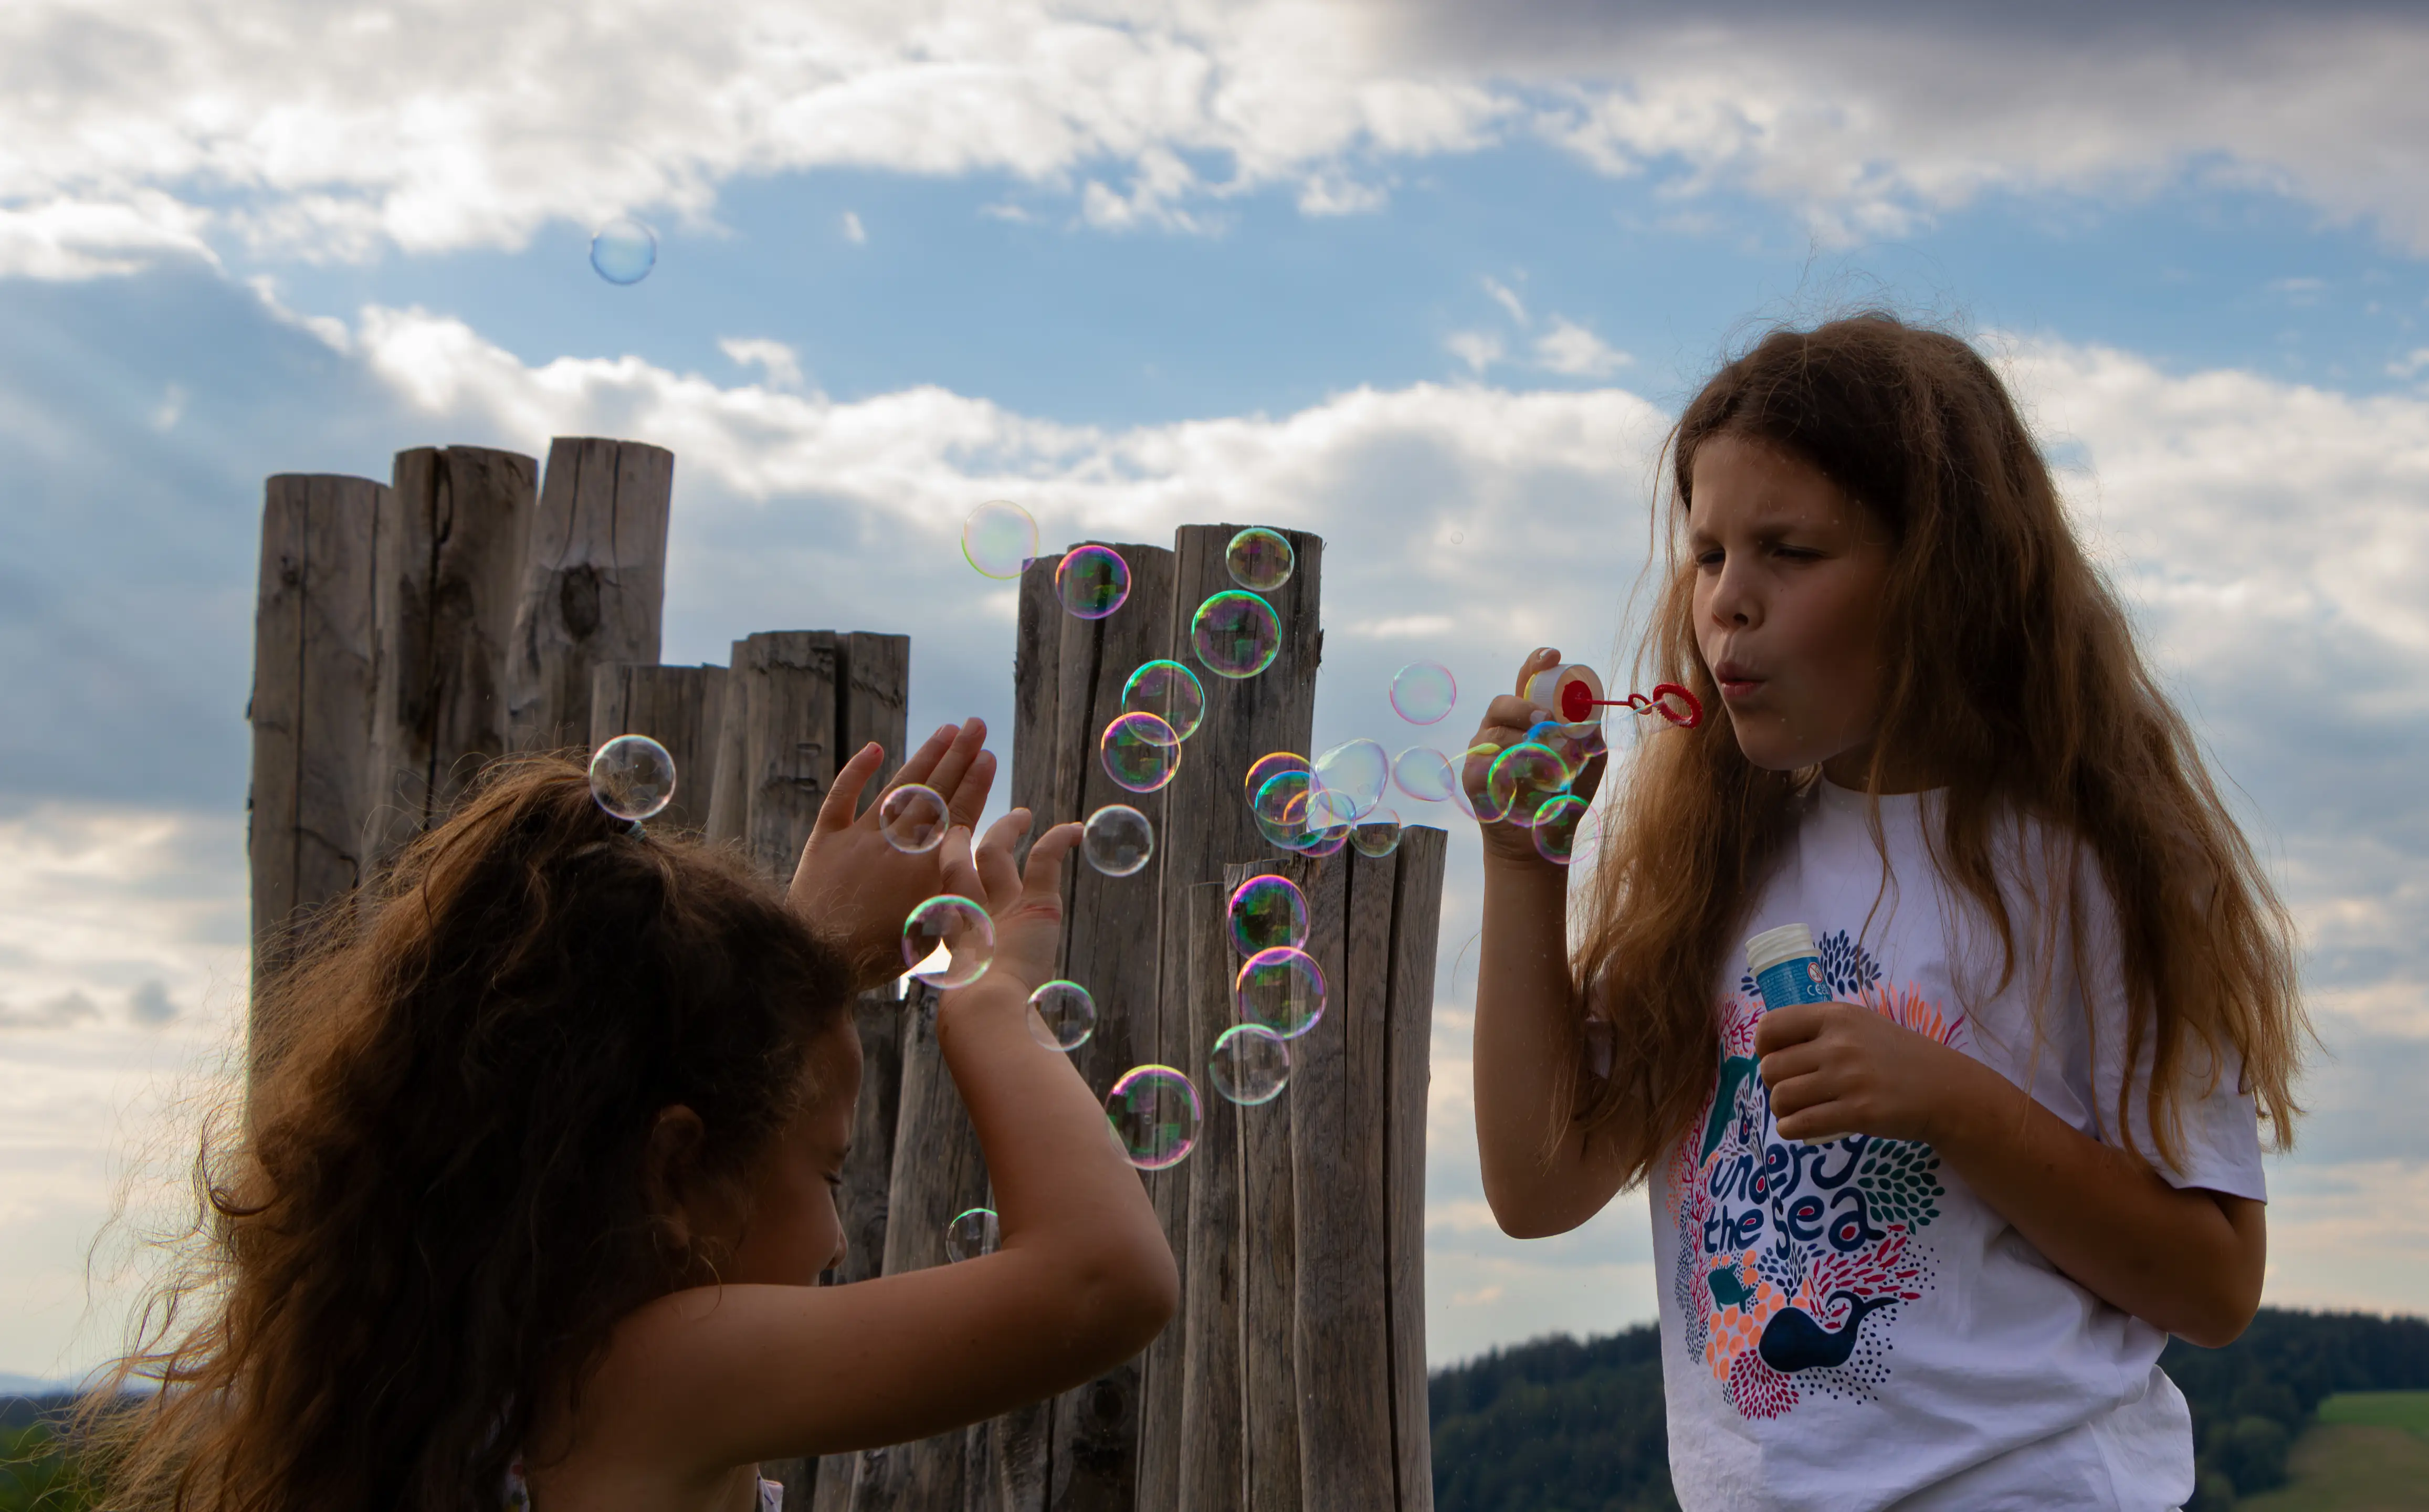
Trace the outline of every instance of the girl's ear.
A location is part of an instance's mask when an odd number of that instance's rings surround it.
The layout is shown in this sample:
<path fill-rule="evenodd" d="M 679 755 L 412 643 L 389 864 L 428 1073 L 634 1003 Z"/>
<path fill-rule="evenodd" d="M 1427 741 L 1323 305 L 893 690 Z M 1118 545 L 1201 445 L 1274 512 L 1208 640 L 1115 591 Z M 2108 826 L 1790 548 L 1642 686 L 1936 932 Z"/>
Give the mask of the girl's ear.
<path fill-rule="evenodd" d="M 658 1111 L 645 1147 L 643 1162 L 644 1197 L 651 1213 L 659 1221 L 662 1238 L 679 1253 L 689 1248 L 695 1222 L 686 1208 L 687 1200 L 696 1197 L 695 1157 L 704 1139 L 704 1125 L 699 1115 L 686 1105 L 671 1105 Z"/>

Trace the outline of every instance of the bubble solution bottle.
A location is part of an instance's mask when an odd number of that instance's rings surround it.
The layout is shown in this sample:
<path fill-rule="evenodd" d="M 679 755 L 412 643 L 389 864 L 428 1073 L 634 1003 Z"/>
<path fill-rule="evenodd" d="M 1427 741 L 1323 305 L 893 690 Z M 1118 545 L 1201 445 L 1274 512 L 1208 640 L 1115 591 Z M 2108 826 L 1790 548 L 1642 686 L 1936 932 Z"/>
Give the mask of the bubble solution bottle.
<path fill-rule="evenodd" d="M 1801 922 L 1781 925 L 1750 938 L 1745 944 L 1747 967 L 1760 992 L 1765 1011 L 1792 1004 L 1829 1002 L 1832 998 L 1809 925 Z"/>

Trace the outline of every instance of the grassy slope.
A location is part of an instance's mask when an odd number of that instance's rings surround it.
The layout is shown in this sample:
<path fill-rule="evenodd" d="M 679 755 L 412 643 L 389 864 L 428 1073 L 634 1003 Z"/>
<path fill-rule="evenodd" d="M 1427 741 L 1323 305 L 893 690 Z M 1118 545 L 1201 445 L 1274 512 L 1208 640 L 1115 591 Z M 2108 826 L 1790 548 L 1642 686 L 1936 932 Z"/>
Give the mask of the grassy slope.
<path fill-rule="evenodd" d="M 2429 1512 L 2429 1391 L 2342 1392 L 2320 1404 L 2317 1425 L 2298 1439 L 2289 1460 L 2290 1483 L 2282 1489 L 2238 1501 L 2236 1512 Z"/>

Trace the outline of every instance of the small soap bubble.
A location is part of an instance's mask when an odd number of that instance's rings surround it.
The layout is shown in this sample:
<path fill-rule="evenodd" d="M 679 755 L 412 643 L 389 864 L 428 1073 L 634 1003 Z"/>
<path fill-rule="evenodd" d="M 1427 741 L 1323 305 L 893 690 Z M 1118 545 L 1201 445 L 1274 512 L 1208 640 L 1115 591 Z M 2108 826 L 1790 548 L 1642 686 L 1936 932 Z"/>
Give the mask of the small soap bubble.
<path fill-rule="evenodd" d="M 1021 507 L 1004 499 L 982 503 L 966 520 L 962 533 L 962 549 L 967 561 L 985 577 L 1002 580 L 1017 578 L 1037 558 L 1038 530 L 1033 518 Z"/>
<path fill-rule="evenodd" d="M 1527 742 L 1544 746 L 1559 756 L 1573 782 L 1593 757 L 1609 750 L 1602 726 L 1598 722 L 1564 723 L 1549 720 L 1538 722 L 1529 727 L 1525 738 Z"/>
<path fill-rule="evenodd" d="M 595 233 L 590 244 L 589 260 L 598 275 L 611 283 L 625 287 L 637 283 L 653 270 L 657 253 L 656 237 L 649 227 L 631 218 L 617 218 Z"/>
<path fill-rule="evenodd" d="M 1066 980 L 1054 980 L 1040 986 L 1028 999 L 1033 1013 L 1028 1024 L 1033 1038 L 1047 1048 L 1068 1054 L 1083 1044 L 1092 1037 L 1098 1017 L 1093 997 L 1082 985 Z"/>
<path fill-rule="evenodd" d="M 945 1247 L 949 1263 L 963 1261 L 997 1252 L 1000 1241 L 999 1215 L 990 1208 L 977 1207 L 967 1210 L 953 1218 L 946 1227 Z"/>
<path fill-rule="evenodd" d="M 1231 1103 L 1242 1105 L 1258 1105 L 1271 1101 L 1287 1087 L 1291 1066 L 1289 1050 L 1283 1038 L 1261 1024 L 1237 1024 L 1217 1037 L 1209 1058 L 1209 1079 L 1216 1092 Z"/>
<path fill-rule="evenodd" d="M 1123 712 L 1154 714 L 1171 727 L 1177 738 L 1185 740 L 1196 732 L 1203 719 L 1205 701 L 1204 688 L 1193 672 L 1178 661 L 1154 659 L 1140 666 L 1125 683 L 1122 698 Z"/>
<path fill-rule="evenodd" d="M 879 832 L 895 850 L 906 854 L 924 854 L 941 843 L 950 825 L 950 812 L 945 799 L 934 789 L 919 784 L 905 784 L 889 789 L 878 803 Z"/>
<path fill-rule="evenodd" d="M 1465 816 L 1483 823 L 1498 822 L 1504 816 L 1507 809 L 1493 797 L 1490 785 L 1490 769 L 1502 753 L 1502 748 L 1488 741 L 1470 746 L 1459 761 L 1460 779 L 1453 789 L 1451 802 Z"/>
<path fill-rule="evenodd" d="M 1262 784 L 1250 806 L 1259 829 L 1268 841 L 1285 849 L 1296 850 L 1305 839 L 1311 778 L 1306 771 L 1282 770 Z"/>
<path fill-rule="evenodd" d="M 1274 752 L 1262 756 L 1252 763 L 1245 778 L 1245 787 L 1252 805 L 1263 786 L 1274 776 L 1285 771 L 1309 772 L 1310 764 L 1306 757 L 1288 752 Z"/>
<path fill-rule="evenodd" d="M 1403 828 L 1396 813 L 1388 808 L 1379 808 L 1349 827 L 1348 843 L 1363 855 L 1379 858 L 1393 854 L 1400 842 Z"/>
<path fill-rule="evenodd" d="M 1434 748 L 1419 746 L 1404 750 L 1393 761 L 1394 781 L 1405 795 L 1421 802 L 1449 802 L 1459 783 L 1449 757 Z"/>
<path fill-rule="evenodd" d="M 1202 1110 L 1197 1088 L 1184 1073 L 1164 1065 L 1144 1065 L 1129 1071 L 1115 1083 L 1104 1103 L 1108 1119 L 1128 1160 L 1137 1169 L 1153 1171 L 1170 1168 L 1188 1155 L 1198 1138 Z"/>
<path fill-rule="evenodd" d="M 1531 836 L 1537 851 L 1545 859 L 1561 865 L 1571 864 L 1582 822 L 1589 811 L 1588 801 L 1574 794 L 1562 793 L 1545 802 L 1537 811 Z"/>
<path fill-rule="evenodd" d="M 1323 754 L 1313 763 L 1313 788 L 1308 823 L 1314 828 L 1356 822 L 1380 805 L 1389 779 L 1390 759 L 1380 743 L 1364 739 L 1348 741 Z"/>
<path fill-rule="evenodd" d="M 1280 947 L 1258 953 L 1244 963 L 1234 980 L 1234 1001 L 1239 1022 L 1261 1024 L 1286 1039 L 1302 1035 L 1319 1021 L 1326 1007 L 1327 989 L 1323 972 L 1314 958 L 1298 948 Z"/>
<path fill-rule="evenodd" d="M 1355 825 L 1344 822 L 1308 829 L 1299 844 L 1294 847 L 1297 854 L 1316 858 L 1323 858 L 1339 853 L 1347 844 Z"/>
<path fill-rule="evenodd" d="M 1295 551 L 1286 537 L 1264 527 L 1250 527 L 1235 533 L 1227 549 L 1226 565 L 1232 578 L 1244 588 L 1261 593 L 1271 592 L 1287 583 L 1295 569 Z"/>
<path fill-rule="evenodd" d="M 1055 581 L 1058 596 L 1066 611 L 1077 618 L 1093 621 L 1109 617 L 1125 602 L 1131 589 L 1131 570 L 1126 560 L 1113 549 L 1099 545 L 1084 545 L 1066 551 L 1056 567 Z"/>
<path fill-rule="evenodd" d="M 1400 717 L 1413 723 L 1432 724 L 1446 717 L 1456 703 L 1457 686 L 1451 671 L 1436 661 L 1418 661 L 1404 667 L 1396 674 L 1390 686 L 1390 701 Z"/>
<path fill-rule="evenodd" d="M 1163 788 L 1177 774 L 1181 754 L 1181 739 L 1172 726 L 1154 714 L 1139 712 L 1119 714 L 1107 726 L 1099 741 L 1102 767 L 1115 783 L 1130 791 L 1145 793 Z"/>
<path fill-rule="evenodd" d="M 675 789 L 676 776 L 673 758 L 662 744 L 646 736 L 627 734 L 605 741 L 594 756 L 588 769 L 590 789 L 597 804 L 613 818 L 637 822 L 660 813 L 669 803 Z"/>
<path fill-rule="evenodd" d="M 1268 874 L 1251 877 L 1235 889 L 1229 901 L 1229 916 L 1232 940 L 1238 953 L 1245 958 L 1276 947 L 1304 947 L 1309 932 L 1309 909 L 1301 889 L 1285 877 Z"/>
<path fill-rule="evenodd" d="M 1092 813 L 1084 824 L 1081 850 L 1087 862 L 1100 873 L 1113 876 L 1132 875 L 1144 868 L 1152 855 L 1154 842 L 1153 827 L 1145 813 L 1125 805 L 1108 805 Z"/>
<path fill-rule="evenodd" d="M 1532 825 L 1543 804 L 1564 790 L 1572 776 L 1560 756 L 1545 747 L 1522 740 L 1501 753 L 1489 769 L 1487 786 L 1492 805 L 1515 824 Z"/>
<path fill-rule="evenodd" d="M 1234 679 L 1255 676 L 1273 663 L 1280 648 L 1281 631 L 1278 616 L 1270 605 L 1256 593 L 1231 590 L 1207 598 L 1192 617 L 1191 645 L 1200 663 L 1218 675 Z"/>
<path fill-rule="evenodd" d="M 995 937 L 991 919 L 981 905 L 959 895 L 944 894 L 928 899 L 912 911 L 904 923 L 902 955 L 910 975 L 935 987 L 948 989 L 968 985 L 983 976 L 993 961 Z"/>

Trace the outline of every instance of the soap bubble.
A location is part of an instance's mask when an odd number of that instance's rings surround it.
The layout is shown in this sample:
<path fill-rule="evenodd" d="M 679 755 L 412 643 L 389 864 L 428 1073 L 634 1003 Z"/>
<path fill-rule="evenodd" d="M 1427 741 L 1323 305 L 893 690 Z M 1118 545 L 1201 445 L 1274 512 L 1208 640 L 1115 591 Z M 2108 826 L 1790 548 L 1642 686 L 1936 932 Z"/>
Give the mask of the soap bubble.
<path fill-rule="evenodd" d="M 1256 675 L 1270 666 L 1280 649 L 1281 630 L 1278 615 L 1266 601 L 1253 592 L 1228 590 L 1208 598 L 1196 612 L 1191 623 L 1191 644 L 1200 663 L 1218 675 L 1236 679 Z"/>
<path fill-rule="evenodd" d="M 1346 822 L 1321 826 L 1312 826 L 1304 831 L 1298 842 L 1287 848 L 1299 855 L 1319 858 L 1338 854 L 1347 842 L 1354 826 Z"/>
<path fill-rule="evenodd" d="M 1281 770 L 1259 789 L 1250 807 L 1260 831 L 1270 842 L 1286 849 L 1296 849 L 1305 839 L 1311 776 L 1304 771 Z"/>
<path fill-rule="evenodd" d="M 1285 771 L 1309 772 L 1311 763 L 1304 757 L 1288 752 L 1273 752 L 1260 757 L 1249 767 L 1245 779 L 1245 787 L 1252 805 L 1263 786 L 1274 776 Z"/>
<path fill-rule="evenodd" d="M 1214 1089 L 1227 1100 L 1240 1105 L 1258 1105 L 1271 1101 L 1285 1088 L 1290 1074 L 1290 1055 L 1284 1038 L 1264 1025 L 1250 1023 L 1232 1026 L 1216 1038 L 1209 1058 L 1209 1078 Z"/>
<path fill-rule="evenodd" d="M 1457 686 L 1451 671 L 1436 661 L 1418 661 L 1403 667 L 1391 681 L 1389 698 L 1395 709 L 1404 720 L 1416 724 L 1434 724 L 1448 715 L 1456 702 Z"/>
<path fill-rule="evenodd" d="M 598 275 L 614 284 L 626 287 L 637 283 L 653 270 L 657 253 L 656 238 L 651 228 L 630 218 L 618 218 L 600 229 L 591 240 L 589 259 Z"/>
<path fill-rule="evenodd" d="M 1263 527 L 1249 527 L 1235 534 L 1227 547 L 1226 565 L 1232 578 L 1244 588 L 1262 593 L 1275 590 L 1286 583 L 1295 571 L 1295 551 L 1288 540 L 1278 532 Z"/>
<path fill-rule="evenodd" d="M 1018 578 L 1037 557 L 1038 530 L 1033 518 L 1018 505 L 1002 499 L 981 504 L 966 520 L 962 533 L 962 551 L 968 563 L 984 576 L 1000 580 Z"/>
<path fill-rule="evenodd" d="M 1093 997 L 1083 986 L 1066 980 L 1054 980 L 1042 985 L 1031 996 L 1028 1003 L 1034 1012 L 1028 1024 L 1033 1038 L 1047 1048 L 1069 1054 L 1090 1039 L 1098 1018 Z"/>
<path fill-rule="evenodd" d="M 1491 802 L 1512 823 L 1533 825 L 1539 809 L 1549 799 L 1564 790 L 1571 775 L 1559 756 L 1545 746 L 1521 741 L 1502 752 L 1489 769 L 1487 785 Z"/>
<path fill-rule="evenodd" d="M 1132 792 L 1149 792 L 1165 787 L 1177 774 L 1181 754 L 1181 739 L 1172 726 L 1154 714 L 1140 712 L 1117 715 L 1107 726 L 1099 742 L 1103 768 L 1115 784 Z"/>
<path fill-rule="evenodd" d="M 1314 1026 L 1325 1011 L 1327 989 L 1322 971 L 1314 959 L 1299 948 L 1277 947 L 1252 955 L 1235 976 L 1234 1000 L 1239 1022 L 1262 1024 L 1284 1038 L 1296 1038 Z"/>
<path fill-rule="evenodd" d="M 1240 955 L 1247 957 L 1276 947 L 1303 947 L 1309 933 L 1308 905 L 1300 889 L 1286 877 L 1268 874 L 1251 877 L 1235 889 L 1229 900 L 1229 917 L 1232 941 Z"/>
<path fill-rule="evenodd" d="M 880 832 L 893 849 L 905 854 L 923 854 L 940 845 L 950 823 L 947 801 L 932 788 L 917 783 L 901 785 L 886 791 L 877 805 Z"/>
<path fill-rule="evenodd" d="M 999 1215 L 990 1208 L 977 1207 L 964 1211 L 949 1221 L 944 1245 L 949 1262 L 958 1262 L 995 1253 L 1000 1243 Z"/>
<path fill-rule="evenodd" d="M 1170 660 L 1154 660 L 1140 665 L 1124 684 L 1121 707 L 1125 713 L 1148 713 L 1162 719 L 1183 741 L 1196 732 L 1203 719 L 1205 697 L 1202 683 L 1182 663 Z"/>
<path fill-rule="evenodd" d="M 1553 797 L 1537 808 L 1532 839 L 1538 853 L 1546 859 L 1560 865 L 1570 865 L 1580 824 L 1589 810 L 1588 801 L 1574 794 L 1562 793 Z"/>
<path fill-rule="evenodd" d="M 1145 1065 L 1129 1071 L 1115 1083 L 1104 1103 L 1108 1119 L 1128 1160 L 1140 1170 L 1168 1169 L 1187 1155 L 1197 1140 L 1202 1110 L 1197 1089 L 1185 1074 L 1167 1066 Z"/>
<path fill-rule="evenodd" d="M 1594 721 L 1565 723 L 1549 720 L 1537 723 L 1529 727 L 1525 738 L 1528 742 L 1542 745 L 1559 756 L 1572 782 L 1593 757 L 1608 751 L 1608 744 L 1601 723 Z"/>
<path fill-rule="evenodd" d="M 590 791 L 602 809 L 617 819 L 636 822 L 660 813 L 671 800 L 677 779 L 672 757 L 663 745 L 647 736 L 627 734 L 603 742 L 592 758 L 588 770 Z"/>
<path fill-rule="evenodd" d="M 1143 870 L 1153 853 L 1154 831 L 1147 816 L 1135 808 L 1122 805 L 1108 805 L 1092 813 L 1084 824 L 1081 850 L 1088 863 L 1102 874 L 1124 877 Z"/>
<path fill-rule="evenodd" d="M 992 921 L 981 905 L 959 895 L 944 894 L 928 899 L 912 911 L 904 923 L 901 953 L 911 976 L 940 989 L 951 989 L 968 985 L 983 976 L 991 964 L 996 944 Z"/>
<path fill-rule="evenodd" d="M 1468 748 L 1459 760 L 1460 780 L 1453 788 L 1451 802 L 1464 815 L 1484 823 L 1498 822 L 1508 811 L 1493 795 L 1490 785 L 1490 771 L 1493 764 L 1503 753 L 1502 748 L 1485 740 Z"/>
<path fill-rule="evenodd" d="M 1313 765 L 1313 785 L 1308 822 L 1310 827 L 1326 827 L 1361 819 L 1380 802 L 1389 776 L 1390 760 L 1382 746 L 1373 739 L 1350 740 L 1321 755 Z"/>
<path fill-rule="evenodd" d="M 1402 825 L 1396 814 L 1389 808 L 1379 808 L 1349 827 L 1348 843 L 1363 855 L 1378 858 L 1393 854 L 1400 843 Z"/>
<path fill-rule="evenodd" d="M 1458 785 L 1458 777 L 1448 757 L 1435 748 L 1419 746 L 1402 751 L 1393 761 L 1394 781 L 1407 796 L 1421 802 L 1449 802 Z"/>
<path fill-rule="evenodd" d="M 1067 612 L 1080 619 L 1094 621 L 1108 617 L 1120 607 L 1131 590 L 1131 570 L 1126 560 L 1111 548 L 1099 545 L 1084 545 L 1066 551 L 1056 567 L 1055 583 L 1058 596 Z"/>

